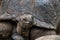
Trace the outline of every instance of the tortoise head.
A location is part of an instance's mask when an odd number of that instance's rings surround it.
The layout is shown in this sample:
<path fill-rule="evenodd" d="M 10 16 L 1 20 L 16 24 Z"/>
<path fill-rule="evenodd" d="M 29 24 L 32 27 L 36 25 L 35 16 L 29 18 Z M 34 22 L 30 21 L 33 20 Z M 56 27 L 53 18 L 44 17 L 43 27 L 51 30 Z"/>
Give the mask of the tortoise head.
<path fill-rule="evenodd" d="M 34 23 L 33 16 L 28 14 L 23 14 L 25 15 L 20 16 L 20 21 L 22 24 L 23 28 L 30 28 L 33 24 Z"/>

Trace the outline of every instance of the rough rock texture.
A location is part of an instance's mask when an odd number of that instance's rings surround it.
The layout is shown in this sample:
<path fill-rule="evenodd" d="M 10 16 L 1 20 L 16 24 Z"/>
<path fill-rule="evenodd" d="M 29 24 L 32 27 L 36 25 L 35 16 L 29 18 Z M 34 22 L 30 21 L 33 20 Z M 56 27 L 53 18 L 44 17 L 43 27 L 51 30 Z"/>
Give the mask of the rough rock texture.
<path fill-rule="evenodd" d="M 55 28 L 57 24 L 57 20 L 60 14 L 60 12 L 59 14 L 60 10 L 58 9 L 60 4 L 59 1 L 60 0 L 36 0 L 35 2 L 34 11 L 33 9 L 34 14 L 33 14 L 35 18 L 39 20 L 40 21 L 44 22 L 50 25 L 51 23 Z M 37 26 L 39 24 L 38 22 Z M 58 10 L 59 10 L 59 11 L 58 12 Z"/>
<path fill-rule="evenodd" d="M 59 7 L 60 9 L 60 4 L 59 0 L 33 0 L 35 1 L 31 0 L 33 1 L 29 0 L 6 0 L 8 1 L 4 0 L 3 2 L 3 6 L 2 4 L 3 8 L 2 6 L 3 12 L 2 13 L 8 13 L 8 15 L 10 16 L 6 17 L 7 14 L 3 17 L 0 17 L 1 18 L 5 19 L 3 18 L 9 19 L 7 18 L 13 19 L 21 15 L 26 14 L 25 12 L 30 12 L 27 14 L 32 14 L 36 19 L 40 21 L 45 22 L 45 23 L 47 26 L 48 24 L 47 29 L 49 25 L 50 26 L 51 24 L 53 29 L 54 26 L 54 30 L 56 28 L 57 24 L 58 23 L 60 19 L 58 18 L 60 14 L 60 10 Z M 40 24 L 41 23 L 38 23 L 35 25 L 40 26 Z M 39 25 L 38 25 L 38 24 L 39 24 Z"/>
<path fill-rule="evenodd" d="M 58 35 L 46 35 L 48 36 L 43 36 L 39 38 L 35 39 L 36 40 L 60 40 L 60 36 Z"/>

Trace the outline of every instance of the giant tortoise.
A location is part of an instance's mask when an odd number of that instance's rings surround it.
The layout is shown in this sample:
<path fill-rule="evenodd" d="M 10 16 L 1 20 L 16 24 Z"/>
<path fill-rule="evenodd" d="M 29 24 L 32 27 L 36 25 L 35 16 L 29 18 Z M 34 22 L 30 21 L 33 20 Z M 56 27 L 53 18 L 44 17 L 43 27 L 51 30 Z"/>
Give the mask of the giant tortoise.
<path fill-rule="evenodd" d="M 29 34 L 29 38 L 32 40 L 36 39 L 37 38 L 45 35 L 49 35 L 53 34 L 56 35 L 56 31 L 58 34 L 60 30 L 56 30 L 60 28 L 59 27 L 60 22 L 59 24 L 60 20 L 60 0 L 2 0 L 2 3 L 0 7 L 1 7 L 0 14 L 0 20 L 1 22 L 6 21 L 4 22 L 8 21 L 10 23 L 11 21 L 11 24 L 15 24 L 15 26 L 13 26 L 13 30 L 15 30 L 11 33 L 15 32 L 14 33 L 16 32 L 19 34 L 21 33 L 18 32 L 17 32 L 17 31 L 18 25 L 16 24 L 18 24 L 21 25 L 19 23 L 22 21 L 22 22 L 26 20 L 24 18 L 24 20 L 20 20 L 19 16 L 20 17 L 23 16 L 25 14 L 32 15 L 33 17 L 33 21 L 34 20 L 32 27 L 30 27 L 28 26 L 30 30 Z M 29 17 L 27 21 L 31 19 L 32 17 L 30 19 Z M 27 19 L 27 16 L 26 17 Z M 23 19 L 23 18 L 22 17 L 22 19 Z M 8 23 L 7 22 L 7 24 L 8 24 Z M 24 26 L 24 25 L 23 24 L 23 26 Z M 20 27 L 20 26 L 19 25 L 19 27 Z M 20 31 L 21 31 L 21 30 L 20 29 Z M 24 30 L 24 32 L 25 32 L 25 31 Z M 45 33 L 45 34 L 44 35 L 44 33 Z"/>

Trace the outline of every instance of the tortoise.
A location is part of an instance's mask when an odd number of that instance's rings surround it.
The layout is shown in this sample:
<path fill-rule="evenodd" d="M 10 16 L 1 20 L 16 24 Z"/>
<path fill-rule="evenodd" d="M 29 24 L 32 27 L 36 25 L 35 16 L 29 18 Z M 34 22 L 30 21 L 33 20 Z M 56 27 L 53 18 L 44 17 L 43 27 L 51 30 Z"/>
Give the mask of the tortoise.
<path fill-rule="evenodd" d="M 31 37 L 33 37 L 34 36 L 34 38 L 31 38 L 31 39 L 34 39 L 37 38 L 37 36 L 40 37 L 39 33 L 40 34 L 39 32 L 40 32 L 40 29 L 44 31 L 44 30 L 47 30 L 45 31 L 47 33 L 48 36 L 49 32 L 52 32 L 53 31 L 53 33 L 52 34 L 57 34 L 55 33 L 55 30 L 58 34 L 60 30 L 59 29 L 59 24 L 60 24 L 60 9 L 59 8 L 60 8 L 59 4 L 60 5 L 60 0 L 2 0 L 2 4 L 1 5 L 2 7 L 1 7 L 1 10 L 0 10 L 1 12 L 0 12 L 0 20 L 2 23 L 4 20 L 5 22 L 7 21 L 9 22 L 12 21 L 11 24 L 13 23 L 14 24 L 16 23 L 16 26 L 15 29 L 16 29 L 16 27 L 18 27 L 18 25 L 17 24 L 21 22 L 19 17 L 23 16 L 24 14 L 32 15 L 33 16 L 33 19 L 34 21 L 33 21 L 33 24 L 30 31 L 30 35 L 31 35 Z M 41 34 L 44 32 L 41 32 Z M 35 35 L 37 35 L 36 38 Z M 38 29 L 39 31 L 37 32 Z M 38 32 L 39 34 L 37 34 Z M 41 36 L 43 36 L 42 34 Z M 36 34 L 35 34 L 36 31 Z M 30 19 L 28 18 L 28 19 Z M 37 29 L 35 30 L 35 29 Z M 48 31 L 48 33 L 47 32 Z M 26 16 L 27 17 L 27 16 Z M 57 29 L 58 29 L 58 30 Z M 18 32 L 19 33 L 19 32 Z M 33 32 L 34 32 L 34 33 Z M 51 33 L 50 33 L 51 34 Z M 45 34 L 46 35 L 46 34 Z M 39 35 L 39 36 L 38 35 Z"/>

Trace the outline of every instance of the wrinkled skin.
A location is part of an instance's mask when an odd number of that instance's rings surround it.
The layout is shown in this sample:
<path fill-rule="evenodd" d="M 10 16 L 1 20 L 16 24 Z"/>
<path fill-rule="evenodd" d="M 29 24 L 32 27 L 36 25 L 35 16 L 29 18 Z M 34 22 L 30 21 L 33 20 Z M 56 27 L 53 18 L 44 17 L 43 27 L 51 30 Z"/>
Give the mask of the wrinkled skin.
<path fill-rule="evenodd" d="M 8 22 L 0 22 L 0 40 L 24 40 L 21 36 L 16 33 L 12 32 L 14 31 L 14 26 L 10 25 L 12 24 Z M 12 34 L 11 35 L 11 33 L 12 33 Z"/>
<path fill-rule="evenodd" d="M 12 25 L 9 23 L 0 22 L 0 38 L 3 37 L 1 38 L 8 37 L 9 36 L 12 30 Z"/>
<path fill-rule="evenodd" d="M 6 40 L 11 40 L 10 33 L 11 35 L 12 29 L 12 25 L 10 23 L 6 22 L 0 22 L 0 39 L 3 40 L 3 39 Z"/>
<path fill-rule="evenodd" d="M 24 40 L 29 40 L 29 33 L 31 26 L 32 28 L 33 22 L 33 16 L 28 14 L 25 14 L 19 17 L 20 20 L 17 27 L 17 33 L 21 35 L 26 39 Z"/>

